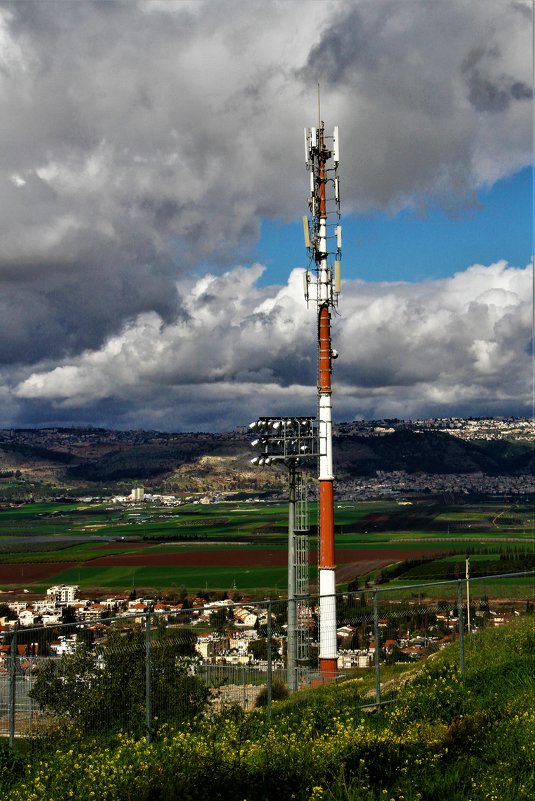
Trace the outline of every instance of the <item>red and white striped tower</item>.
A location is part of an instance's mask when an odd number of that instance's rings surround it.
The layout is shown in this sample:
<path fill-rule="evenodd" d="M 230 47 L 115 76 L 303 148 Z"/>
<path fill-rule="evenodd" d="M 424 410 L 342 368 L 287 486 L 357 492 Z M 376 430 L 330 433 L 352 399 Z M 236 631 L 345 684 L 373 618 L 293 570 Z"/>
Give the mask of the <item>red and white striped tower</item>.
<path fill-rule="evenodd" d="M 305 292 L 308 301 L 310 285 L 315 283 L 318 314 L 318 374 L 319 538 L 320 674 L 325 681 L 335 676 L 337 668 L 336 605 L 333 469 L 332 456 L 332 361 L 337 355 L 331 345 L 331 307 L 337 305 L 340 282 L 341 228 L 339 223 L 338 128 L 334 128 L 331 149 L 327 148 L 323 122 L 318 128 L 305 129 L 305 143 L 307 166 L 311 173 L 311 195 L 309 203 L 312 218 L 304 217 L 305 243 L 314 262 L 315 282 L 308 271 L 305 275 Z"/>

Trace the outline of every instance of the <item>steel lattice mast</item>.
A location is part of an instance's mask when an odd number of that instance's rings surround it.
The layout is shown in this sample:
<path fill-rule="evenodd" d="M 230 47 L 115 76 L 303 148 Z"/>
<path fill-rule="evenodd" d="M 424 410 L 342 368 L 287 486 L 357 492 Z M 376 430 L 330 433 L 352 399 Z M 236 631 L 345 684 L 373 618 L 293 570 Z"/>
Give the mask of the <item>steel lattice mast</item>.
<path fill-rule="evenodd" d="M 297 416 L 288 418 L 262 417 L 248 426 L 259 436 L 250 444 L 262 452 L 251 460 L 253 464 L 260 466 L 282 461 L 288 469 L 288 588 L 287 653 L 287 674 L 289 691 L 295 691 L 298 687 L 299 678 L 308 658 L 308 645 L 310 628 L 308 614 L 308 520 L 306 487 L 300 467 L 302 460 L 317 456 L 317 432 L 314 418 Z"/>
<path fill-rule="evenodd" d="M 339 161 L 338 128 L 334 127 L 330 150 L 327 146 L 323 122 L 319 122 L 319 128 L 305 128 L 305 148 L 307 168 L 310 172 L 310 194 L 309 202 L 310 216 L 304 216 L 305 243 L 313 266 L 314 277 L 307 271 L 305 275 L 305 294 L 308 302 L 311 286 L 315 284 L 318 315 L 318 414 L 319 546 L 320 644 L 319 660 L 321 677 L 328 679 L 336 674 L 337 664 L 335 555 L 334 538 L 334 481 L 332 455 L 332 360 L 338 355 L 331 347 L 331 308 L 337 306 L 340 282 L 341 231 L 340 220 L 338 165 Z"/>

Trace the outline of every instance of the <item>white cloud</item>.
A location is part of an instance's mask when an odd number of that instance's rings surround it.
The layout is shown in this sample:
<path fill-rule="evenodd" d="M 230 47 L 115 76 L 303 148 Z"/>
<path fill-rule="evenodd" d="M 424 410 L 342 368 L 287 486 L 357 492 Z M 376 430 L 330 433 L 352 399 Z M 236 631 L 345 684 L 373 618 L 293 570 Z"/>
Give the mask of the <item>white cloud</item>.
<path fill-rule="evenodd" d="M 191 286 L 181 286 L 188 315 L 167 324 L 155 313 L 142 314 L 98 350 L 87 351 L 67 364 L 32 372 L 13 389 L 15 399 L 56 404 L 63 408 L 82 409 L 98 402 L 121 403 L 125 420 L 138 411 L 142 425 L 150 426 L 164 414 L 168 424 L 179 429 L 186 418 L 193 427 L 205 428 L 246 422 L 248 405 L 261 413 L 311 413 L 315 404 L 315 309 L 307 310 L 300 291 L 300 272 L 294 270 L 286 287 L 259 290 L 255 283 L 262 269 L 258 265 L 247 269 L 240 267 L 221 276 L 204 276 Z M 500 402 L 505 409 L 526 410 L 530 403 L 531 266 L 521 269 L 499 263 L 485 267 L 478 264 L 451 278 L 414 284 L 375 284 L 352 280 L 345 285 L 340 307 L 341 316 L 334 318 L 334 344 L 341 354 L 334 371 L 334 409 L 337 419 L 351 419 L 357 415 L 407 417 L 471 405 L 474 414 Z"/>
<path fill-rule="evenodd" d="M 60 404 L 116 419 L 147 399 L 147 419 L 177 419 L 173 399 L 159 392 L 180 392 L 180 386 L 244 386 L 243 404 L 262 387 L 276 403 L 290 402 L 293 388 L 315 383 L 314 359 L 308 347 L 315 325 L 302 303 L 299 273 L 285 287 L 266 292 L 255 285 L 261 268 L 235 269 L 237 263 L 249 264 L 262 217 L 294 219 L 302 214 L 307 189 L 302 160 L 302 128 L 316 119 L 316 80 L 321 79 L 324 119 L 341 125 L 344 212 L 379 207 L 390 210 L 424 205 L 437 196 L 453 207 L 478 188 L 531 162 L 531 5 L 520 0 L 422 2 L 418 0 L 333 0 L 268 4 L 261 0 L 208 2 L 26 2 L 0 2 L 0 96 L 2 103 L 0 186 L 0 358 L 7 386 L 15 387 L 21 414 L 38 415 L 36 403 Z M 455 375 L 466 389 L 469 370 L 487 376 L 481 397 L 488 398 L 490 379 L 481 342 L 498 342 L 496 356 L 504 370 L 523 318 L 514 319 L 526 290 L 521 276 L 505 266 L 473 267 L 444 284 L 348 285 L 339 327 L 340 350 L 352 355 L 337 368 L 348 414 L 367 394 L 370 409 L 378 409 L 383 386 L 411 387 L 423 381 L 422 400 L 433 374 L 439 388 Z M 199 408 L 208 419 L 214 408 L 207 397 Z M 399 389 L 396 404 L 413 402 Z"/>

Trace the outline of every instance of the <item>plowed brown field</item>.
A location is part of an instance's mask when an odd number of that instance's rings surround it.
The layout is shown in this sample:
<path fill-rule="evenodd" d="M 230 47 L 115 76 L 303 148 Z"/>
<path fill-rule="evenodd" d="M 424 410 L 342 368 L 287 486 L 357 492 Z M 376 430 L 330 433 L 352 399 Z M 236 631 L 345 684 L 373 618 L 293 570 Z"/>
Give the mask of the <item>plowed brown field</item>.
<path fill-rule="evenodd" d="M 195 551 L 182 551 L 178 550 L 174 553 L 156 553 L 112 554 L 91 560 L 76 562 L 52 562 L 48 563 L 0 564 L 0 584 L 23 584 L 49 579 L 67 569 L 80 566 L 85 567 L 192 567 L 284 567 L 287 563 L 287 551 L 283 549 L 254 549 L 240 548 L 225 550 L 214 548 Z M 375 549 L 365 550 L 339 549 L 335 553 L 337 565 L 336 580 L 340 583 L 348 581 L 391 563 L 405 559 L 428 555 L 437 555 L 436 551 L 420 549 L 412 551 L 392 549 L 384 550 Z M 309 556 L 310 564 L 317 564 L 317 555 L 312 551 Z"/>
<path fill-rule="evenodd" d="M 146 567 L 171 566 L 215 567 L 228 566 L 238 567 L 271 566 L 283 566 L 287 564 L 287 551 L 283 549 L 245 549 L 205 550 L 170 553 L 116 554 L 100 557 L 80 564 L 84 566 L 105 567 L 127 566 L 131 567 L 140 566 Z M 371 567 L 364 567 L 363 572 L 408 558 L 407 550 L 365 550 L 337 549 L 336 554 L 337 565 L 350 565 L 352 570 L 355 565 L 371 565 Z M 434 553 L 428 550 L 415 550 L 410 553 L 411 557 Z M 316 563 L 317 555 L 311 551 L 309 559 L 311 564 Z"/>
<path fill-rule="evenodd" d="M 72 562 L 52 562 L 48 563 L 0 564 L 0 584 L 20 584 L 24 585 L 25 582 L 37 581 L 49 578 L 77 564 Z"/>

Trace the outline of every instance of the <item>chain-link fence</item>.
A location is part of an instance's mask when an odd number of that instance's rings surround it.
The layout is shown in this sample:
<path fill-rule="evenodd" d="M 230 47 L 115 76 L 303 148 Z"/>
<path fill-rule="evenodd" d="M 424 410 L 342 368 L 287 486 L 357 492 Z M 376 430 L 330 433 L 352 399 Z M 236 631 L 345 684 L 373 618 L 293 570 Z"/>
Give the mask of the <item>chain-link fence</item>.
<path fill-rule="evenodd" d="M 499 625 L 533 608 L 534 571 L 521 573 L 402 586 L 367 587 L 336 595 L 337 674 L 324 677 L 318 669 L 319 604 L 317 596 L 300 597 L 296 602 L 296 661 L 289 664 L 287 635 L 288 601 L 280 600 L 244 603 L 221 601 L 166 616 L 152 610 L 84 623 L 35 628 L 19 628 L 3 633 L 0 648 L 0 735 L 13 738 L 58 732 L 105 734 L 121 731 L 149 739 L 166 723 L 176 725 L 200 715 L 211 715 L 237 704 L 246 711 L 262 705 L 270 715 L 273 701 L 288 696 L 288 688 L 297 688 L 293 695 L 298 701 L 299 691 L 333 681 L 350 680 L 361 683 L 360 706 L 375 706 L 390 702 L 398 685 L 397 677 L 406 664 L 423 659 L 455 640 L 459 641 L 459 670 L 463 674 L 465 646 L 472 632 L 486 626 Z"/>

